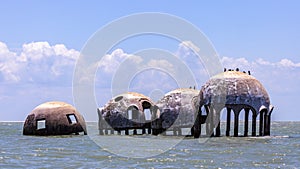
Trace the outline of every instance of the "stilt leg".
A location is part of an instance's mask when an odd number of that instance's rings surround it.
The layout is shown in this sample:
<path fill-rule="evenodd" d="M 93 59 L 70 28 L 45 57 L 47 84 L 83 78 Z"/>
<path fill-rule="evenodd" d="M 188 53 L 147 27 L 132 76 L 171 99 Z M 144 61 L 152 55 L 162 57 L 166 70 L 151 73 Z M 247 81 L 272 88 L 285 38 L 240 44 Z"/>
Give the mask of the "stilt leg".
<path fill-rule="evenodd" d="M 229 108 L 227 108 L 227 115 L 226 130 L 226 136 L 230 136 L 230 130 L 231 116 L 231 109 Z"/>
<path fill-rule="evenodd" d="M 245 110 L 245 121 L 244 125 L 245 123 L 244 130 L 244 136 L 247 137 L 248 135 L 248 123 L 249 119 L 248 121 L 249 117 L 249 110 L 247 107 Z"/>
<path fill-rule="evenodd" d="M 234 113 L 234 118 L 235 116 L 234 121 L 234 137 L 238 137 L 239 122 L 239 113 Z"/>
<path fill-rule="evenodd" d="M 260 116 L 259 125 L 259 136 L 263 136 L 263 123 L 264 119 L 263 121 L 264 113 L 262 112 L 260 112 Z"/>
<path fill-rule="evenodd" d="M 253 112 L 252 119 L 252 136 L 256 136 L 256 112 Z"/>

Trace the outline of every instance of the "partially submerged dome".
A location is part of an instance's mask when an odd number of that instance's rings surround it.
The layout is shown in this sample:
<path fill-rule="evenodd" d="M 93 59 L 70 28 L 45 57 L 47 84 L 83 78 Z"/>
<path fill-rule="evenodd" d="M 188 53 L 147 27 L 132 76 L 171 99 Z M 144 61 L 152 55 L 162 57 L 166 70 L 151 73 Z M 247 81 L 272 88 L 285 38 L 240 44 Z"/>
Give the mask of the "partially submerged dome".
<path fill-rule="evenodd" d="M 77 134 L 80 132 L 84 132 L 85 136 L 87 134 L 86 125 L 83 117 L 74 107 L 69 104 L 62 102 L 47 102 L 38 106 L 28 115 L 24 124 L 23 131 L 23 135 L 56 135 Z"/>
<path fill-rule="evenodd" d="M 199 90 L 183 88 L 181 88 L 169 92 L 162 97 L 156 104 L 156 105 L 159 109 L 160 113 L 159 120 L 155 121 L 152 122 L 152 129 L 157 129 L 161 128 L 161 129 L 165 130 L 171 127 L 172 128 L 177 128 L 179 131 L 179 128 L 190 128 L 194 125 L 198 110 L 198 100 Z"/>
<path fill-rule="evenodd" d="M 132 92 L 128 92 L 117 96 L 113 98 L 102 108 L 98 109 L 99 121 L 99 130 L 106 129 L 110 127 L 118 131 L 126 129 L 139 128 L 144 127 L 146 122 L 151 121 L 152 117 L 152 109 L 154 105 L 150 98 L 138 93 Z"/>
<path fill-rule="evenodd" d="M 262 84 L 256 79 L 252 76 L 242 72 L 236 71 L 227 71 L 212 77 L 202 88 L 200 92 L 200 101 L 201 99 L 200 105 L 218 104 L 233 105 L 246 105 L 252 108 L 257 112 L 259 112 L 263 109 L 267 109 L 268 112 L 271 109 L 269 96 Z"/>

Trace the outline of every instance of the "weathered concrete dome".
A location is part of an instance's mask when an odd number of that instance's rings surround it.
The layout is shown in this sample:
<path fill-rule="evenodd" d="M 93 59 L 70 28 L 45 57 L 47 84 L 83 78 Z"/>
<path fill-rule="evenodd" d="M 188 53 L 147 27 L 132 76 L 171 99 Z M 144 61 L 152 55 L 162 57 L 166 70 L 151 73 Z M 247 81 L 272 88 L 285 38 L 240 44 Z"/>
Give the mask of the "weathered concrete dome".
<path fill-rule="evenodd" d="M 83 117 L 74 107 L 69 104 L 62 102 L 58 102 L 55 101 L 51 102 L 47 102 L 42 104 L 38 106 L 28 115 L 24 124 L 23 131 L 23 135 L 56 135 L 77 134 L 80 132 L 84 132 L 85 136 L 87 134 L 86 125 Z"/>
<path fill-rule="evenodd" d="M 177 130 L 181 133 L 181 128 L 190 128 L 194 125 L 198 110 L 198 100 L 199 90 L 191 89 L 181 88 L 169 92 L 162 97 L 156 104 L 156 105 L 159 109 L 159 113 L 160 115 L 158 120 L 152 122 L 152 129 L 157 130 L 155 129 L 160 129 L 165 130 L 170 128 Z M 154 134 L 156 133 L 155 131 Z"/>
<path fill-rule="evenodd" d="M 253 107 L 258 113 L 261 109 L 265 109 L 269 110 L 270 105 L 270 101 L 269 96 L 262 84 L 256 79 L 252 76 L 242 72 L 236 71 L 227 71 L 212 77 L 202 88 L 200 92 L 200 96 L 201 100 L 200 105 L 206 105 L 214 103 L 218 104 L 219 103 L 238 105 L 247 105 Z"/>
<path fill-rule="evenodd" d="M 238 71 L 238 69 L 235 71 L 227 71 L 224 68 L 224 72 L 214 76 L 201 88 L 199 95 L 200 104 L 199 105 L 199 117 L 203 117 L 202 114 L 207 115 L 207 128 L 206 133 L 213 133 L 214 128 L 217 124 L 216 132 L 216 136 L 220 136 L 220 113 L 223 108 L 227 108 L 227 117 L 226 136 L 230 136 L 230 128 L 231 110 L 233 110 L 234 116 L 234 136 L 238 136 L 239 118 L 241 110 L 245 110 L 244 136 L 248 136 L 248 117 L 251 110 L 252 114 L 252 136 L 256 136 L 256 118 L 259 114 L 259 136 L 270 135 L 270 130 L 271 114 L 273 110 L 273 107 L 270 103 L 270 99 L 268 93 L 260 82 L 248 73 Z M 201 134 L 201 129 L 197 125 L 197 131 L 194 137 L 199 137 L 200 132 Z"/>
<path fill-rule="evenodd" d="M 101 131 L 107 129 L 112 128 L 115 130 L 119 131 L 127 129 L 135 129 L 144 128 L 147 121 L 151 121 L 152 117 L 152 109 L 154 105 L 151 99 L 141 94 L 133 92 L 128 92 L 117 96 L 113 98 L 102 108 L 98 109 L 99 121 L 99 126 L 100 134 L 102 134 Z"/>

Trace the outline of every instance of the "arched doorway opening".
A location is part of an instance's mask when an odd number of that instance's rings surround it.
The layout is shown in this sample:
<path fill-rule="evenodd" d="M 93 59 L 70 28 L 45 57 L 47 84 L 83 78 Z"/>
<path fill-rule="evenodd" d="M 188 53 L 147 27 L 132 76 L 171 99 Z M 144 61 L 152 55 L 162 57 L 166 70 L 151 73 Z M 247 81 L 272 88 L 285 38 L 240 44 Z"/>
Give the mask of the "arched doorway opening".
<path fill-rule="evenodd" d="M 151 104 L 149 102 L 145 101 L 143 101 L 142 104 L 143 111 L 145 118 L 146 123 L 147 121 L 151 121 L 152 115 L 151 108 Z"/>
<path fill-rule="evenodd" d="M 129 106 L 127 110 L 127 119 L 137 122 L 139 121 L 139 111 L 137 107 L 135 106 Z"/>
<path fill-rule="evenodd" d="M 220 112 L 220 129 L 221 129 L 220 133 L 221 135 L 225 135 L 226 131 L 226 125 L 227 113 L 227 109 L 225 106 Z"/>

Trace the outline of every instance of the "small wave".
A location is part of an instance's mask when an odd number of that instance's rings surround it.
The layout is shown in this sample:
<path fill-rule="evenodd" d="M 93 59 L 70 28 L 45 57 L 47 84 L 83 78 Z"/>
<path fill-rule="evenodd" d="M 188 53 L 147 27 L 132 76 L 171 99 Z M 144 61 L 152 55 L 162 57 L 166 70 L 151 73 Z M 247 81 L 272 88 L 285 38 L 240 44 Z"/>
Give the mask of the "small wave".
<path fill-rule="evenodd" d="M 284 136 L 258 136 L 252 137 L 254 136 L 250 137 L 247 138 L 263 139 L 267 139 L 278 138 L 291 138 L 291 137 L 287 135 L 282 135 Z"/>

